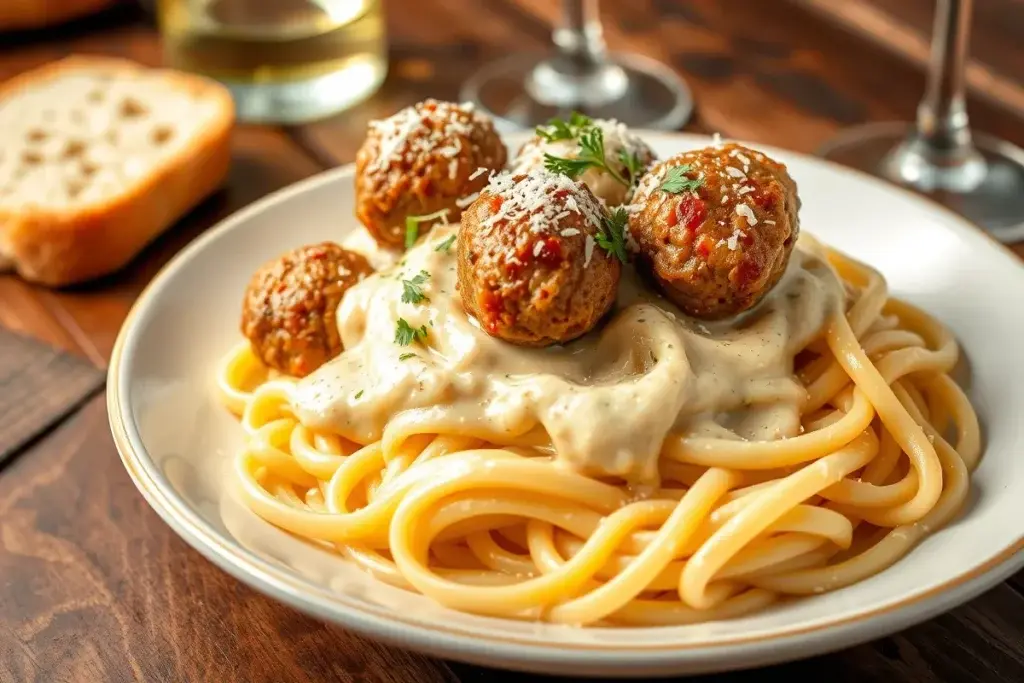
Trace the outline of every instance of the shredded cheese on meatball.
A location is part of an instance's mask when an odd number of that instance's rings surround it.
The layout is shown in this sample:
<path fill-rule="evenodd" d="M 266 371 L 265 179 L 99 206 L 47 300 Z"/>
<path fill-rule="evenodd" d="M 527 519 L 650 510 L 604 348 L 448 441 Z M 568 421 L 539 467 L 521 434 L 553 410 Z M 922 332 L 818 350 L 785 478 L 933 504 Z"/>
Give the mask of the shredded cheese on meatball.
<path fill-rule="evenodd" d="M 435 153 L 450 160 L 449 171 L 453 178 L 459 163 L 458 157 L 463 148 L 459 136 L 469 137 L 474 129 L 474 124 L 490 124 L 490 118 L 469 107 L 427 98 L 424 102 L 403 109 L 387 119 L 370 121 L 369 129 L 380 137 L 380 151 L 368 168 L 373 171 L 387 169 L 392 163 L 410 159 L 422 153 Z"/>
<path fill-rule="evenodd" d="M 490 194 L 500 196 L 503 200 L 498 210 L 481 224 L 485 227 L 490 227 L 502 220 L 515 221 L 524 220 L 529 224 L 531 232 L 538 233 L 544 232 L 553 233 L 556 229 L 560 214 L 564 209 L 580 214 L 600 230 L 602 211 L 596 199 L 584 192 L 577 182 L 563 175 L 544 171 L 535 172 L 516 180 L 517 176 L 506 171 L 491 178 L 486 190 Z M 552 195 L 563 190 L 567 195 L 562 199 L 553 199 Z"/>
<path fill-rule="evenodd" d="M 737 214 L 745 218 L 749 226 L 755 226 L 758 222 L 756 217 L 752 210 L 748 205 L 740 203 L 736 205 L 735 210 Z"/>

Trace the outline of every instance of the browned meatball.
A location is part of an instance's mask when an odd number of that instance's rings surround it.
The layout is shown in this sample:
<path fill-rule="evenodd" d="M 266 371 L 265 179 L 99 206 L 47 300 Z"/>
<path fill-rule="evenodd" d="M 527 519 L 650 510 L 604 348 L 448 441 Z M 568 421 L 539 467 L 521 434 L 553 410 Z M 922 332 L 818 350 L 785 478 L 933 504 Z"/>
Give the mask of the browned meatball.
<path fill-rule="evenodd" d="M 475 316 L 487 334 L 518 345 L 538 347 L 567 342 L 591 330 L 614 303 L 622 266 L 616 258 L 597 245 L 595 237 L 602 228 L 603 208 L 587 187 L 580 182 L 542 170 L 526 175 L 498 175 L 463 215 L 458 247 L 458 276 L 460 293 L 465 309 Z"/>
<path fill-rule="evenodd" d="M 651 273 L 667 297 L 692 317 L 718 320 L 750 309 L 775 285 L 784 272 L 799 232 L 798 212 L 800 205 L 796 185 L 784 166 L 760 152 L 735 144 L 725 144 L 679 154 L 656 165 L 642 180 L 635 195 L 628 227 L 638 252 L 637 265 Z"/>
<path fill-rule="evenodd" d="M 446 210 L 447 222 L 457 222 L 463 210 L 487 183 L 491 171 L 500 171 L 506 163 L 507 151 L 489 118 L 467 106 L 429 99 L 404 109 L 386 120 L 371 122 L 367 137 L 356 158 L 356 215 L 378 242 L 386 246 L 397 247 L 404 245 L 406 238 L 405 220 L 409 216 L 423 216 Z M 426 233 L 432 222 L 420 224 L 420 233 Z"/>
<path fill-rule="evenodd" d="M 337 308 L 344 294 L 351 286 L 374 271 L 363 256 L 330 242 L 299 247 L 263 265 L 252 277 L 245 293 L 241 322 L 242 334 L 250 340 L 254 353 L 268 366 L 293 377 L 304 377 L 341 352 L 342 344 L 335 320 Z"/>

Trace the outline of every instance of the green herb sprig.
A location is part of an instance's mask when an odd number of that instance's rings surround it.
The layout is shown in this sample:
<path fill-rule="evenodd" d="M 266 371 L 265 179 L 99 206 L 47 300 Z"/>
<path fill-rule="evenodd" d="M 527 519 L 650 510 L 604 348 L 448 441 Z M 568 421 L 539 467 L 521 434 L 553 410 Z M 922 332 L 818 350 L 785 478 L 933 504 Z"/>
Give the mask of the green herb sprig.
<path fill-rule="evenodd" d="M 602 219 L 603 229 L 596 234 L 595 240 L 599 246 L 617 258 L 623 263 L 627 263 L 627 258 L 625 242 L 625 232 L 628 219 L 628 213 L 625 208 L 619 207 L 608 216 Z"/>
<path fill-rule="evenodd" d="M 573 112 L 568 121 L 556 118 L 550 119 L 546 126 L 538 126 L 535 130 L 537 135 L 548 142 L 552 142 L 569 139 L 574 139 L 579 136 L 582 130 L 592 124 L 592 120 L 588 117 L 578 112 Z"/>
<path fill-rule="evenodd" d="M 449 253 L 451 248 L 456 240 L 458 234 L 452 234 L 447 238 L 436 246 L 434 249 L 434 252 Z"/>
<path fill-rule="evenodd" d="M 407 346 L 418 340 L 426 340 L 428 333 L 426 326 L 422 325 L 418 328 L 413 327 L 403 318 L 399 318 L 396 327 L 394 342 L 401 346 Z"/>
<path fill-rule="evenodd" d="M 419 236 L 419 224 L 425 222 L 440 219 L 446 217 L 450 210 L 446 208 L 429 214 L 408 216 L 405 221 L 405 248 L 408 249 L 414 246 Z"/>
<path fill-rule="evenodd" d="M 572 118 L 568 122 L 553 120 L 543 134 L 538 130 L 538 134 L 550 141 L 569 139 L 577 140 L 579 151 L 574 158 L 558 157 L 549 153 L 544 154 L 545 168 L 552 172 L 562 174 L 575 179 L 591 168 L 597 168 L 605 171 L 630 191 L 635 187 L 643 171 L 643 165 L 638 155 L 624 148 L 619 150 L 617 160 L 625 168 L 625 176 L 621 173 L 608 161 L 604 143 L 603 130 L 594 124 L 588 117 Z"/>
<path fill-rule="evenodd" d="M 430 299 L 422 292 L 422 285 L 430 278 L 430 274 L 426 270 L 422 270 L 411 279 L 403 279 L 401 283 L 403 287 L 403 292 L 401 298 L 402 302 L 410 304 L 417 304 Z"/>
<path fill-rule="evenodd" d="M 685 175 L 693 170 L 689 164 L 685 164 L 668 169 L 666 176 L 658 189 L 673 194 L 679 194 L 685 192 L 695 192 L 703 183 L 703 178 L 690 178 Z"/>
<path fill-rule="evenodd" d="M 603 132 L 599 127 L 591 127 L 584 130 L 580 135 L 578 139 L 579 152 L 575 158 L 567 158 L 557 157 L 548 153 L 544 154 L 545 167 L 550 171 L 562 174 L 574 179 L 590 168 L 600 168 L 608 173 L 617 181 L 628 188 L 632 185 L 612 166 L 607 162 L 604 143 Z"/>

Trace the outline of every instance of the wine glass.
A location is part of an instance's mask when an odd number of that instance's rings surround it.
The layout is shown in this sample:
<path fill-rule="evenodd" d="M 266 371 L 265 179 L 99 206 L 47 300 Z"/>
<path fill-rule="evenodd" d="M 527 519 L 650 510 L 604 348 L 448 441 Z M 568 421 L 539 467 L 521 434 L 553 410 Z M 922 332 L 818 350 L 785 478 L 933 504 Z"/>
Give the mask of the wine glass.
<path fill-rule="evenodd" d="M 638 55 L 607 52 L 596 0 L 562 0 L 562 17 L 552 34 L 556 52 L 543 56 L 513 55 L 485 65 L 465 82 L 459 96 L 490 114 L 498 126 L 507 131 L 536 127 L 556 116 L 566 118 L 574 110 L 596 118 L 615 119 L 631 127 L 666 130 L 680 129 L 692 115 L 693 99 L 688 86 L 669 68 L 658 62 Z"/>
<path fill-rule="evenodd" d="M 964 73 L 973 0 L 938 0 L 934 24 L 930 65 L 925 93 L 918 107 L 915 124 L 889 123 L 863 125 L 847 130 L 818 150 L 818 155 L 908 187 L 960 213 L 1001 242 L 1012 242 L 1024 238 L 1024 150 L 1008 142 L 991 136 L 972 132 L 969 127 L 964 94 Z"/>

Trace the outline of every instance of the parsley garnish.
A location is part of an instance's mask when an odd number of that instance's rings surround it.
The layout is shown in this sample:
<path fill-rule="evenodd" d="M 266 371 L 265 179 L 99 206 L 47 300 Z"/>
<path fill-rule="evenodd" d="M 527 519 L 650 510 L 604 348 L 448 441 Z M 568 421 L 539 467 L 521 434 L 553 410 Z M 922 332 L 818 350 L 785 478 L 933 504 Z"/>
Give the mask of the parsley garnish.
<path fill-rule="evenodd" d="M 546 126 L 538 126 L 535 130 L 537 135 L 548 142 L 552 142 L 569 139 L 575 139 L 584 128 L 591 125 L 591 119 L 588 117 L 578 112 L 573 112 L 568 122 L 557 118 L 551 118 Z"/>
<path fill-rule="evenodd" d="M 403 292 L 401 298 L 402 302 L 410 304 L 416 304 L 429 299 L 422 291 L 422 285 L 428 280 L 430 276 L 428 272 L 422 270 L 410 280 L 402 279 Z"/>
<path fill-rule="evenodd" d="M 410 353 L 405 353 L 400 355 L 399 358 L 400 361 L 404 361 L 417 355 L 414 353 L 408 352 Z"/>
<path fill-rule="evenodd" d="M 450 249 L 454 243 L 456 239 L 457 235 L 453 234 L 446 239 L 435 247 L 434 252 L 440 252 L 449 253 Z"/>
<path fill-rule="evenodd" d="M 634 187 L 638 181 L 643 171 L 643 165 L 637 154 L 623 148 L 619 150 L 618 159 L 623 164 L 627 171 L 630 188 Z"/>
<path fill-rule="evenodd" d="M 688 163 L 680 166 L 676 166 L 669 169 L 664 180 L 659 189 L 668 193 L 677 194 L 684 192 L 695 192 L 703 183 L 703 178 L 688 178 L 685 173 L 692 171 L 692 167 Z"/>
<path fill-rule="evenodd" d="M 603 230 L 596 234 L 595 239 L 599 246 L 616 257 L 623 263 L 627 262 L 625 246 L 625 232 L 628 219 L 628 213 L 623 207 L 619 207 L 609 216 L 602 220 Z"/>
<path fill-rule="evenodd" d="M 405 233 L 405 246 L 407 249 L 413 247 L 419 236 L 419 224 L 425 222 L 442 218 L 448 215 L 449 209 L 445 208 L 431 214 L 408 216 L 405 221 L 406 232 Z"/>
<path fill-rule="evenodd" d="M 416 328 L 412 327 L 404 318 L 399 318 L 396 328 L 394 342 L 401 346 L 407 346 L 418 339 L 426 339 L 428 332 L 425 325 Z"/>
<path fill-rule="evenodd" d="M 581 132 L 578 139 L 579 152 L 575 158 L 566 158 L 556 157 L 548 153 L 544 153 L 545 168 L 552 172 L 562 174 L 574 179 L 590 168 L 597 168 L 602 169 L 609 173 L 614 179 L 628 188 L 633 185 L 625 179 L 611 166 L 606 161 L 603 132 L 599 127 L 591 126 Z"/>
<path fill-rule="evenodd" d="M 355 399 L 357 400 L 363 396 L 364 390 L 359 390 L 354 396 Z"/>

